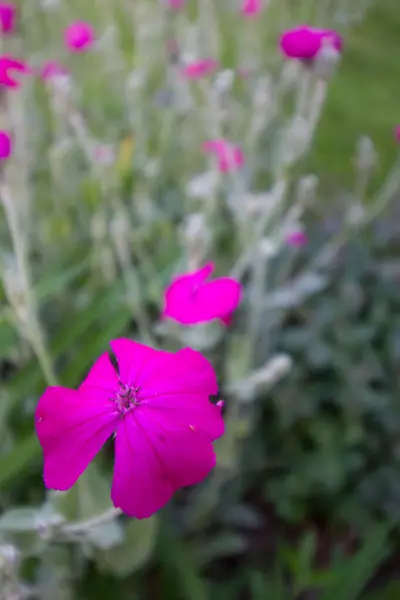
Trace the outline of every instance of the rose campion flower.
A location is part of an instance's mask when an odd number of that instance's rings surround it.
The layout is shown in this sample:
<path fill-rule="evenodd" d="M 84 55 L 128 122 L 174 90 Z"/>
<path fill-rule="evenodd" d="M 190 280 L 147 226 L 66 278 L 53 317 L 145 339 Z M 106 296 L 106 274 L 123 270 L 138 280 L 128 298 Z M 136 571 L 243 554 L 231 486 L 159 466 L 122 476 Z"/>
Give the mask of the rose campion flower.
<path fill-rule="evenodd" d="M 30 69 L 26 63 L 7 55 L 2 55 L 0 58 L 0 86 L 17 89 L 21 85 L 18 79 L 16 79 L 12 72 L 15 71 L 19 73 L 25 74 L 30 73 Z"/>
<path fill-rule="evenodd" d="M 222 173 L 233 172 L 243 167 L 245 162 L 244 155 L 240 147 L 224 139 L 218 139 L 205 142 L 202 146 L 203 151 L 208 154 L 214 154 L 217 158 L 218 169 Z"/>
<path fill-rule="evenodd" d="M 15 28 L 16 7 L 14 4 L 6 2 L 0 2 L 0 28 L 3 33 L 12 33 Z"/>
<path fill-rule="evenodd" d="M 209 58 L 191 62 L 182 68 L 182 74 L 185 78 L 193 80 L 202 78 L 211 74 L 218 68 L 218 63 L 216 60 Z"/>
<path fill-rule="evenodd" d="M 56 61 L 46 61 L 42 66 L 40 73 L 41 78 L 45 81 L 48 81 L 54 78 L 54 77 L 66 75 L 68 74 L 68 70 L 60 63 Z"/>
<path fill-rule="evenodd" d="M 304 231 L 300 230 L 294 230 L 287 235 L 286 240 L 287 245 L 297 248 L 303 247 L 308 243 L 308 239 L 307 235 Z"/>
<path fill-rule="evenodd" d="M 394 134 L 396 141 L 400 143 L 400 125 L 396 125 L 394 129 Z"/>
<path fill-rule="evenodd" d="M 191 325 L 219 319 L 226 325 L 230 325 L 232 314 L 240 303 L 241 295 L 241 284 L 234 279 L 227 277 L 218 278 L 211 281 L 206 281 L 214 271 L 215 265 L 210 261 L 200 270 L 177 276 L 171 283 L 165 291 L 163 317 L 168 317 L 184 325 Z"/>
<path fill-rule="evenodd" d="M 12 142 L 11 137 L 9 133 L 5 131 L 0 131 L 0 160 L 2 161 L 7 159 L 11 156 L 12 150 Z"/>
<path fill-rule="evenodd" d="M 256 16 L 261 13 L 262 9 L 262 0 L 243 0 L 241 8 L 241 13 L 245 16 Z"/>
<path fill-rule="evenodd" d="M 120 338 L 109 343 L 118 363 L 118 371 L 113 367 L 107 353 L 102 354 L 94 364 L 78 390 L 49 386 L 40 399 L 35 414 L 35 427 L 44 455 L 44 481 L 47 488 L 65 490 L 71 488 L 108 439 L 115 434 L 115 459 L 111 498 L 114 505 L 130 516 L 140 519 L 149 517 L 167 503 L 177 489 L 198 483 L 204 479 L 216 464 L 212 442 L 224 433 L 221 403 L 213 405 L 208 398 L 217 393 L 217 380 L 212 366 L 199 352 L 186 348 L 174 353 L 154 349 L 128 339 Z"/>
<path fill-rule="evenodd" d="M 67 48 L 72 52 L 83 52 L 89 49 L 95 43 L 95 31 L 92 25 L 83 21 L 77 21 L 66 27 L 64 34 L 64 41 Z"/>
<path fill-rule="evenodd" d="M 280 47 L 282 52 L 286 57 L 295 59 L 310 60 L 314 59 L 325 43 L 330 41 L 334 48 L 340 53 L 343 44 L 342 37 L 336 31 L 332 30 L 314 28 L 306 25 L 302 25 L 293 29 L 283 32 L 280 39 Z"/>

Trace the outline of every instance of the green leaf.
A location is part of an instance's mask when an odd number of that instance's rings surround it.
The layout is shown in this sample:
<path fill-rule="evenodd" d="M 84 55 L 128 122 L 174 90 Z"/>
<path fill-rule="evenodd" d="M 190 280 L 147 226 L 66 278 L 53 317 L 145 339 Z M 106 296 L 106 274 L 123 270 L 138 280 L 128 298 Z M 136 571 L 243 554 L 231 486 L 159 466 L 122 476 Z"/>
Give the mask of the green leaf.
<path fill-rule="evenodd" d="M 328 589 L 325 590 L 321 596 L 320 600 L 356 600 L 376 571 L 377 568 L 390 553 L 389 534 L 391 528 L 389 524 L 384 524 L 376 527 L 375 531 L 371 533 L 362 547 L 344 566 L 340 568 Z"/>
<path fill-rule="evenodd" d="M 122 525 L 115 519 L 115 520 L 104 523 L 90 529 L 86 539 L 95 547 L 101 550 L 109 550 L 114 547 L 123 544 L 124 534 Z"/>
<path fill-rule="evenodd" d="M 198 544 L 194 552 L 194 556 L 197 562 L 201 565 L 209 564 L 213 561 L 221 558 L 234 556 L 242 554 L 247 550 L 248 546 L 245 536 L 234 533 L 223 533 L 211 539 L 207 538 L 202 545 Z"/>
<path fill-rule="evenodd" d="M 36 531 L 40 522 L 39 518 L 40 516 L 40 510 L 37 508 L 31 507 L 33 508 L 18 508 L 12 509 L 4 513 L 0 518 L 0 531 L 17 532 Z"/>
<path fill-rule="evenodd" d="M 181 597 L 187 600 L 209 600 L 209 592 L 207 584 L 201 577 L 197 569 L 189 547 L 182 542 L 168 530 L 164 522 L 159 537 L 157 549 L 157 555 L 162 572 L 165 586 L 175 590 L 175 597 Z"/>
<path fill-rule="evenodd" d="M 32 434 L 16 443 L 11 451 L 6 454 L 2 459 L 2 463 L 0 471 L 0 489 L 6 485 L 11 480 L 22 472 L 26 466 L 36 459 L 40 452 L 40 446 L 35 434 Z"/>
<path fill-rule="evenodd" d="M 97 563 L 100 570 L 113 573 L 116 577 L 125 577 L 144 566 L 150 558 L 155 545 L 158 526 L 158 516 L 154 515 L 147 519 L 129 521 L 126 527 L 123 542 L 109 550 L 99 551 L 96 553 Z"/>
<path fill-rule="evenodd" d="M 110 485 L 106 477 L 103 476 L 95 463 L 91 463 L 82 475 L 71 489 L 65 492 L 50 492 L 49 496 L 51 503 L 59 513 L 63 515 L 68 521 L 81 521 L 95 517 L 109 510 L 112 506 L 110 498 Z"/>
<path fill-rule="evenodd" d="M 397 582 L 392 582 L 382 589 L 380 588 L 377 592 L 369 594 L 365 596 L 362 596 L 362 600 L 398 600 L 400 597 L 400 582 L 396 581 Z"/>

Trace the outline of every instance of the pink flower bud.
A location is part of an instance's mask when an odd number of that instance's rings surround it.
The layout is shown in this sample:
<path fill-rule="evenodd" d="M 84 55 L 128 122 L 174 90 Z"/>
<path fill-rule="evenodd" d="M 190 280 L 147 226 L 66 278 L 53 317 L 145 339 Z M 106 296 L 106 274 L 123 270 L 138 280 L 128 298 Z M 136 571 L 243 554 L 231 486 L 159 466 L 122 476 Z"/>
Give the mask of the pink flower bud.
<path fill-rule="evenodd" d="M 25 62 L 7 55 L 2 55 L 4 56 L 0 56 L 0 87 L 4 87 L 17 89 L 20 87 L 20 83 L 18 79 L 17 80 L 11 71 L 15 71 L 24 74 L 30 73 L 32 71 L 29 67 Z"/>
<path fill-rule="evenodd" d="M 308 243 L 308 239 L 307 235 L 304 231 L 300 230 L 295 230 L 293 231 L 287 235 L 286 240 L 287 245 L 291 246 L 292 247 L 299 248 L 303 247 Z"/>
<path fill-rule="evenodd" d="M 186 3 L 186 0 L 166 0 L 166 5 L 167 3 L 168 8 L 176 10 L 178 10 L 184 7 Z"/>
<path fill-rule="evenodd" d="M 342 49 L 343 41 L 341 36 L 334 30 L 319 29 L 309 26 L 303 25 L 282 33 L 280 40 L 280 47 L 283 54 L 288 58 L 304 60 L 311 60 L 315 58 L 324 44 L 330 42 L 339 53 Z"/>
<path fill-rule="evenodd" d="M 218 68 L 218 63 L 216 60 L 209 58 L 200 60 L 194 61 L 186 65 L 182 70 L 182 74 L 185 78 L 193 80 L 202 78 L 211 74 Z"/>
<path fill-rule="evenodd" d="M 241 13 L 245 16 L 256 16 L 261 13 L 263 7 L 262 6 L 262 0 L 243 0 L 241 8 Z"/>
<path fill-rule="evenodd" d="M 6 2 L 0 2 L 0 28 L 3 33 L 12 33 L 15 28 L 16 7 L 14 4 Z"/>
<path fill-rule="evenodd" d="M 68 70 L 60 63 L 56 61 L 46 61 L 43 65 L 40 71 L 40 77 L 45 81 L 51 80 L 54 77 L 60 76 L 68 74 Z"/>
<path fill-rule="evenodd" d="M 210 140 L 204 143 L 202 147 L 203 151 L 208 154 L 214 154 L 217 159 L 218 168 L 221 173 L 225 173 L 237 171 L 245 165 L 245 158 L 242 149 L 237 145 L 225 139 L 216 139 L 214 140 Z"/>
<path fill-rule="evenodd" d="M 72 52 L 83 52 L 89 49 L 95 43 L 95 30 L 91 24 L 81 21 L 77 21 L 66 27 L 64 34 L 64 41 L 67 48 Z"/>
<path fill-rule="evenodd" d="M 11 157 L 12 151 L 12 142 L 11 137 L 9 133 L 5 131 L 0 131 L 0 161 L 6 160 Z"/>

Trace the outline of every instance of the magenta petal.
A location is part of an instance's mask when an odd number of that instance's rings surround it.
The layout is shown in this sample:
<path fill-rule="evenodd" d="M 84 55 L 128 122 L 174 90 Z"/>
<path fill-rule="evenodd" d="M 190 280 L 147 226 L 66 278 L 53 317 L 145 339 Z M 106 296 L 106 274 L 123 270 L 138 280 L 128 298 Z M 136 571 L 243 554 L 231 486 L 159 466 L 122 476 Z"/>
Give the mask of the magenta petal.
<path fill-rule="evenodd" d="M 153 360 L 147 364 L 138 381 L 140 388 L 140 395 L 143 399 L 156 396 L 175 393 L 214 395 L 218 392 L 218 386 L 215 372 L 211 364 L 201 353 L 186 347 L 175 354 L 169 353 L 157 352 Z"/>
<path fill-rule="evenodd" d="M 98 391 L 103 391 L 109 398 L 119 386 L 119 381 L 118 376 L 111 362 L 107 353 L 103 353 L 94 363 L 87 376 L 80 386 L 79 390 L 93 389 L 94 388 Z"/>
<path fill-rule="evenodd" d="M 239 282 L 229 278 L 220 278 L 203 285 L 198 291 L 196 295 L 196 311 L 199 320 L 206 321 L 215 318 L 223 318 L 232 313 L 237 307 L 240 301 L 241 295 L 241 286 Z"/>
<path fill-rule="evenodd" d="M 120 338 L 109 343 L 117 359 L 118 363 L 119 377 L 122 383 L 126 385 L 137 387 L 140 375 L 144 367 L 161 352 L 145 345 L 126 338 Z M 169 352 L 163 353 L 169 356 Z"/>
<path fill-rule="evenodd" d="M 160 459 L 164 476 L 170 481 L 173 488 L 177 489 L 199 483 L 205 478 L 216 464 L 215 454 L 210 440 L 192 424 L 181 424 L 172 412 L 168 414 L 163 411 L 144 409 L 138 417 L 140 425 L 144 429 L 149 440 Z M 220 413 L 220 408 L 212 407 Z"/>
<path fill-rule="evenodd" d="M 49 387 L 39 401 L 35 414 L 35 425 L 37 434 L 44 453 L 44 479 L 46 487 L 58 490 L 67 490 L 73 485 L 115 430 L 119 422 L 119 414 L 112 402 L 92 391 L 77 391 L 59 387 Z"/>
<path fill-rule="evenodd" d="M 140 397 L 143 407 L 147 407 L 153 411 L 157 410 L 166 419 L 174 419 L 177 424 L 185 429 L 191 425 L 197 431 L 201 431 L 208 440 L 215 440 L 224 433 L 224 422 L 219 409 L 209 401 L 209 396 L 216 394 L 218 390 L 216 377 L 213 367 L 200 353 L 187 348 L 180 351 L 176 354 L 170 356 L 169 360 L 164 357 L 160 357 L 148 364 L 139 381 L 140 389 Z"/>
<path fill-rule="evenodd" d="M 114 475 L 111 494 L 111 499 L 115 506 L 120 508 L 127 515 L 141 519 L 149 517 L 165 505 L 171 498 L 175 490 L 165 473 L 160 459 L 148 436 L 148 432 L 141 427 L 134 411 L 130 413 L 122 420 L 116 436 L 115 447 L 115 456 Z"/>
<path fill-rule="evenodd" d="M 229 278 L 221 278 L 210 282 L 205 283 L 192 291 L 187 291 L 185 282 L 177 282 L 171 285 L 166 294 L 166 306 L 164 310 L 164 315 L 168 316 L 183 324 L 194 324 L 209 321 L 218 318 L 225 320 L 237 307 L 240 301 L 241 295 L 241 286 L 239 282 Z"/>

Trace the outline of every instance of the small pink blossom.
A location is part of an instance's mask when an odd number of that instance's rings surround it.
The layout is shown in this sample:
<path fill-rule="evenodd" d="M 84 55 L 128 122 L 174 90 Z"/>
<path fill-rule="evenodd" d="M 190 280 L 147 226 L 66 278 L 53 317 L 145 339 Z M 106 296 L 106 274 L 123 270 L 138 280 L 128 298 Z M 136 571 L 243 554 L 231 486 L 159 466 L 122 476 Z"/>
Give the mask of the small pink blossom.
<path fill-rule="evenodd" d="M 396 141 L 400 143 L 400 125 L 396 125 L 394 129 L 394 134 Z"/>
<path fill-rule="evenodd" d="M 199 352 L 186 348 L 174 353 L 154 349 L 127 339 L 117 339 L 109 343 L 118 363 L 118 370 L 114 368 L 107 353 L 101 355 L 77 390 L 60 387 L 48 387 L 40 399 L 35 412 L 35 427 L 44 455 L 44 481 L 47 489 L 66 490 L 72 487 L 109 438 L 115 434 L 115 450 L 114 473 L 111 494 L 112 503 L 128 515 L 140 519 L 147 518 L 164 506 L 179 488 L 196 484 L 203 480 L 216 464 L 212 442 L 224 434 L 224 424 L 221 413 L 222 407 L 211 403 L 209 398 L 217 393 L 218 385 L 213 367 Z"/>
<path fill-rule="evenodd" d="M 320 29 L 305 25 L 283 32 L 280 39 L 280 47 L 282 52 L 286 57 L 295 59 L 310 60 L 314 59 L 322 47 L 324 43 L 331 43 L 335 49 L 340 53 L 343 43 L 342 37 L 335 30 Z"/>
<path fill-rule="evenodd" d="M 89 49 L 95 43 L 95 31 L 92 25 L 86 22 L 80 21 L 76 21 L 67 27 L 64 32 L 64 41 L 67 48 L 72 52 L 83 52 Z"/>
<path fill-rule="evenodd" d="M 94 148 L 93 155 L 94 160 L 100 165 L 106 166 L 110 166 L 114 163 L 116 158 L 115 151 L 114 147 L 109 144 L 100 144 Z"/>
<path fill-rule="evenodd" d="M 262 7 L 263 0 L 242 0 L 241 13 L 245 16 L 256 16 L 261 13 L 263 6 Z"/>
<path fill-rule="evenodd" d="M 182 68 L 182 74 L 185 78 L 193 80 L 202 78 L 211 74 L 218 68 L 218 63 L 216 60 L 209 58 L 191 62 Z"/>
<path fill-rule="evenodd" d="M 297 248 L 304 247 L 308 242 L 308 237 L 306 233 L 304 231 L 300 230 L 294 230 L 287 235 L 286 240 L 287 245 Z"/>
<path fill-rule="evenodd" d="M 184 7 L 186 3 L 186 0 L 166 0 L 167 6 L 172 9 L 178 10 Z"/>
<path fill-rule="evenodd" d="M 48 61 L 43 64 L 40 73 L 41 78 L 45 81 L 51 80 L 53 78 L 59 76 L 68 75 L 68 70 L 62 64 L 56 61 Z"/>
<path fill-rule="evenodd" d="M 16 79 L 12 72 L 15 71 L 22 74 L 26 74 L 31 72 L 31 70 L 25 62 L 14 58 L 5 54 L 0 57 L 0 86 L 17 89 L 21 85 L 18 79 Z"/>
<path fill-rule="evenodd" d="M 0 28 L 3 33 L 12 33 L 15 28 L 16 7 L 14 4 L 7 2 L 0 2 Z"/>
<path fill-rule="evenodd" d="M 10 158 L 12 151 L 12 141 L 11 137 L 9 133 L 5 131 L 0 131 L 0 161 L 6 160 L 6 159 Z"/>
<path fill-rule="evenodd" d="M 239 146 L 225 139 L 216 139 L 205 142 L 202 146 L 203 151 L 208 154 L 214 154 L 217 158 L 219 171 L 223 173 L 236 171 L 244 166 L 245 160 L 243 152 Z"/>
<path fill-rule="evenodd" d="M 224 277 L 208 281 L 207 280 L 214 270 L 214 264 L 210 262 L 199 270 L 176 277 L 165 291 L 165 301 L 162 316 L 171 318 L 184 325 L 190 325 L 219 319 L 226 325 L 230 324 L 233 313 L 238 306 L 241 298 L 241 284 L 233 278 Z"/>

